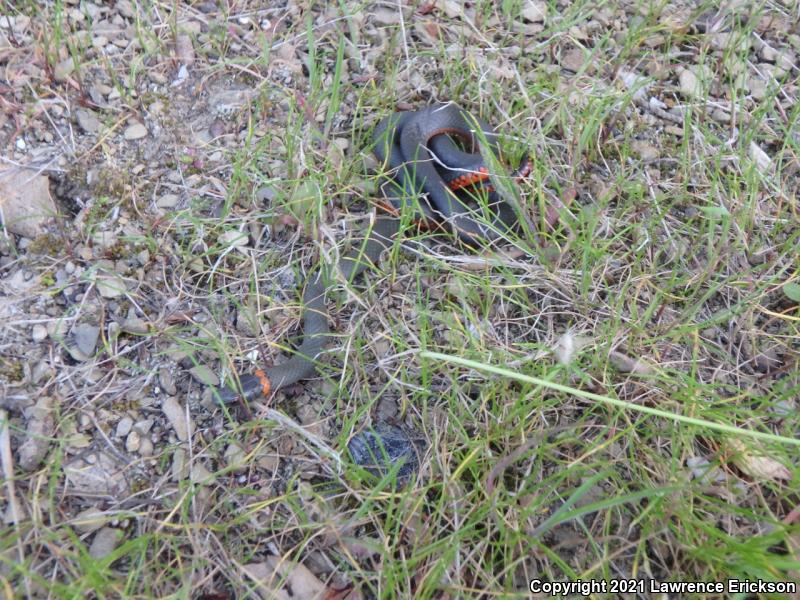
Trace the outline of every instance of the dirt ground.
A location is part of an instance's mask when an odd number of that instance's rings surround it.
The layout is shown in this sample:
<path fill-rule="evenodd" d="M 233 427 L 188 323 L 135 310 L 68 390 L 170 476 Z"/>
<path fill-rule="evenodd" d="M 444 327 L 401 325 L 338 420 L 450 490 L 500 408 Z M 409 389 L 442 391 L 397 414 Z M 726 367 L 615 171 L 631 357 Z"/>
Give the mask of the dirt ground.
<path fill-rule="evenodd" d="M 380 598 L 530 597 L 529 580 L 714 580 L 731 576 L 784 582 L 798 577 L 797 410 L 800 397 L 800 214 L 798 202 L 800 8 L 794 2 L 483 2 L 115 1 L 5 1 L 0 12 L 0 442 L 0 586 L 8 597 Z M 298 331 L 302 282 L 320 260 L 331 264 L 369 220 L 379 166 L 369 150 L 371 129 L 385 114 L 452 100 L 497 126 L 509 164 L 529 152 L 535 172 L 515 190 L 533 235 L 515 254 L 476 255 L 439 236 L 396 247 L 384 264 L 355 286 L 336 281 L 330 297 L 331 326 L 339 335 L 317 377 L 249 406 L 220 407 L 211 391 L 238 372 L 283 360 Z M 422 438 L 418 478 L 400 490 L 357 475 L 344 448 L 367 423 L 389 422 Z M 518 382 L 418 356 L 421 349 L 435 350 L 545 380 Z M 614 398 L 628 408 L 592 400 L 587 394 Z"/>

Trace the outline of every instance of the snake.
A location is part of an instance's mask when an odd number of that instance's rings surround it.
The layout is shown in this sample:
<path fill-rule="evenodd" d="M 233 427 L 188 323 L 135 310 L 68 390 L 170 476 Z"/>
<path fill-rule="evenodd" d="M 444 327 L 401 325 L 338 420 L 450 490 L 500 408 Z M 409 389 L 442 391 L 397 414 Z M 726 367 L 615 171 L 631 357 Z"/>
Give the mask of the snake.
<path fill-rule="evenodd" d="M 498 154 L 498 136 L 487 123 L 470 115 L 454 103 L 432 105 L 416 111 L 396 112 L 382 119 L 373 130 L 372 151 L 387 173 L 377 205 L 384 211 L 373 220 L 364 241 L 341 258 L 337 266 L 345 281 L 351 281 L 369 266 L 377 263 L 383 251 L 391 246 L 401 224 L 401 217 L 409 211 L 418 225 L 427 228 L 445 228 L 451 230 L 461 242 L 470 246 L 492 244 L 501 240 L 517 225 L 516 212 L 493 186 L 489 166 L 479 150 L 481 144 Z M 315 375 L 317 362 L 331 336 L 325 299 L 326 287 L 322 268 L 307 279 L 302 298 L 302 341 L 289 359 L 278 365 L 255 369 L 250 373 L 237 375 L 235 385 L 215 388 L 218 399 L 224 404 L 266 397 L 280 389 Z M 530 158 L 526 156 L 512 176 L 517 180 L 527 176 L 531 168 Z M 473 202 L 476 197 L 484 198 L 482 202 Z"/>

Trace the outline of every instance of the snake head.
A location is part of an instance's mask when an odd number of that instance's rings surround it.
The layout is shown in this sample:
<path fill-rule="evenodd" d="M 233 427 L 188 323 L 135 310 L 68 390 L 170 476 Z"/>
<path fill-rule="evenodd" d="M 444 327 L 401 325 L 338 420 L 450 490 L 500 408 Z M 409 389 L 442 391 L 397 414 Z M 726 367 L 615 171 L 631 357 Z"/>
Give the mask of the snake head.
<path fill-rule="evenodd" d="M 257 371 L 256 374 L 243 375 L 239 377 L 239 385 L 238 389 L 234 387 L 227 387 L 223 386 L 217 387 L 214 391 L 222 404 L 231 404 L 236 402 L 240 399 L 247 401 L 255 399 L 262 396 L 266 396 L 269 392 L 269 381 L 261 371 Z"/>

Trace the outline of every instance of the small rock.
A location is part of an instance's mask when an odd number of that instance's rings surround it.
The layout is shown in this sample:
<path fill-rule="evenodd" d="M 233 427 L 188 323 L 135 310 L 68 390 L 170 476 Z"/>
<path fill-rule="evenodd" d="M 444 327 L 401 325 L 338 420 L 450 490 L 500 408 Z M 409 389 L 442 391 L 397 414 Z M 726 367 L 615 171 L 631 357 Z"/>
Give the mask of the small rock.
<path fill-rule="evenodd" d="M 34 238 L 46 232 L 46 226 L 57 213 L 57 209 L 49 190 L 49 178 L 44 175 L 39 175 L 31 170 L 14 168 L 0 170 L 0 209 L 5 227 L 9 232 L 29 238 Z"/>
<path fill-rule="evenodd" d="M 176 56 L 180 62 L 186 65 L 193 65 L 195 58 L 195 54 L 191 37 L 185 34 L 179 34 L 176 39 Z"/>
<path fill-rule="evenodd" d="M 395 25 L 401 23 L 401 13 L 396 9 L 392 9 L 383 7 L 379 7 L 369 12 L 373 21 L 378 25 Z"/>
<path fill-rule="evenodd" d="M 636 154 L 644 161 L 651 161 L 659 158 L 660 154 L 658 148 L 657 148 L 648 142 L 643 140 L 636 140 L 632 142 L 631 147 Z"/>
<path fill-rule="evenodd" d="M 53 402 L 51 397 L 41 397 L 27 413 L 28 419 L 24 441 L 19 448 L 19 466 L 25 471 L 31 471 L 37 468 L 48 451 L 54 426 L 53 409 Z"/>
<path fill-rule="evenodd" d="M 148 135 L 148 130 L 143 124 L 138 122 L 134 122 L 125 129 L 124 136 L 125 140 L 132 141 L 137 140 L 143 138 Z"/>
<path fill-rule="evenodd" d="M 768 154 L 757 144 L 751 140 L 749 147 L 749 154 L 759 171 L 763 174 L 768 174 L 772 168 L 772 161 Z"/>
<path fill-rule="evenodd" d="M 260 330 L 259 321 L 256 310 L 248 304 L 238 306 L 235 323 L 236 330 L 249 336 L 256 336 L 260 334 Z"/>
<path fill-rule="evenodd" d="M 150 80 L 154 83 L 160 85 L 165 85 L 168 80 L 164 73 L 154 70 L 150 70 L 147 75 Z"/>
<path fill-rule="evenodd" d="M 140 449 L 141 443 L 141 437 L 139 433 L 135 431 L 132 431 L 128 434 L 125 445 L 127 452 L 132 453 L 136 452 Z"/>
<path fill-rule="evenodd" d="M 207 386 L 218 386 L 220 382 L 218 376 L 208 367 L 204 365 L 198 365 L 189 370 L 189 372 L 200 384 Z"/>
<path fill-rule="evenodd" d="M 89 554 L 93 559 L 98 560 L 105 558 L 114 550 L 122 538 L 122 531 L 111 527 L 102 527 L 95 535 L 89 549 Z"/>
<path fill-rule="evenodd" d="M 115 274 L 102 274 L 96 278 L 96 285 L 98 293 L 104 298 L 110 299 L 118 297 L 126 293 L 127 289 L 124 280 L 119 276 Z"/>
<path fill-rule="evenodd" d="M 153 456 L 154 452 L 154 445 L 152 441 L 147 437 L 145 437 L 141 439 L 138 451 L 141 457 L 148 457 Z"/>
<path fill-rule="evenodd" d="M 72 343 L 67 346 L 70 354 L 76 361 L 86 361 L 94 354 L 99 336 L 100 330 L 97 326 L 86 323 L 76 325 L 71 331 Z"/>
<path fill-rule="evenodd" d="M 393 425 L 385 424 L 378 424 L 372 428 L 367 429 L 355 435 L 347 445 L 348 450 L 353 461 L 377 476 L 384 476 L 389 469 L 399 467 L 397 474 L 397 483 L 403 483 L 415 474 L 419 466 L 419 454 L 422 449 L 420 440 L 414 439 L 404 430 Z"/>
<path fill-rule="evenodd" d="M 267 556 L 262 562 L 245 564 L 241 568 L 246 573 L 249 580 L 253 582 L 256 596 L 264 599 L 283 598 L 325 598 L 327 586 L 314 575 L 305 565 L 281 558 L 277 556 Z M 276 586 L 275 582 L 279 582 Z"/>
<path fill-rule="evenodd" d="M 102 526 L 111 521 L 111 516 L 95 508 L 87 508 L 76 515 L 71 521 L 72 525 L 78 533 L 83 534 L 91 533 L 101 528 Z"/>
<path fill-rule="evenodd" d="M 227 230 L 220 235 L 218 239 L 220 243 L 227 247 L 245 247 L 249 242 L 249 237 L 247 233 L 232 229 L 234 230 Z"/>
<path fill-rule="evenodd" d="M 779 417 L 788 417 L 796 413 L 797 409 L 796 402 L 792 399 L 785 399 L 777 402 L 769 407 L 769 411 Z"/>
<path fill-rule="evenodd" d="M 76 113 L 76 119 L 78 124 L 83 131 L 90 134 L 96 133 L 101 128 L 101 123 L 97 117 L 90 111 L 84 110 L 78 110 Z"/>
<path fill-rule="evenodd" d="M 547 15 L 547 4 L 542 0 L 526 0 L 523 4 L 522 11 L 521 13 L 524 19 L 531 22 L 544 22 Z"/>
<path fill-rule="evenodd" d="M 160 208 L 167 209 L 174 208 L 177 204 L 179 200 L 179 196 L 174 194 L 165 194 L 156 201 L 156 206 Z"/>
<path fill-rule="evenodd" d="M 67 81 L 67 80 L 74 70 L 74 62 L 72 58 L 68 58 L 56 64 L 53 70 L 53 74 L 56 81 L 63 83 Z"/>
<path fill-rule="evenodd" d="M 200 462 L 195 462 L 190 471 L 190 480 L 195 483 L 206 485 L 213 485 L 216 481 L 215 476 Z"/>
<path fill-rule="evenodd" d="M 131 19 L 137 14 L 137 9 L 134 9 L 133 3 L 129 0 L 118 0 L 115 5 L 115 8 L 123 17 Z"/>
<path fill-rule="evenodd" d="M 175 432 L 177 437 L 181 441 L 187 441 L 194 429 L 193 423 L 180 403 L 174 398 L 170 396 L 165 399 L 162 403 L 162 410 L 169 421 Z"/>
<path fill-rule="evenodd" d="M 686 96 L 692 98 L 698 98 L 703 96 L 704 92 L 704 85 L 699 76 L 692 69 L 684 69 L 679 76 L 679 81 L 681 92 Z"/>
<path fill-rule="evenodd" d="M 172 479 L 175 481 L 180 481 L 186 479 L 189 475 L 189 471 L 187 461 L 187 456 L 186 451 L 182 448 L 178 448 L 173 452 L 172 475 Z"/>
<path fill-rule="evenodd" d="M 560 63 L 561 67 L 574 73 L 579 72 L 584 66 L 586 59 L 583 51 L 579 48 L 573 48 L 566 51 L 561 57 Z"/>
<path fill-rule="evenodd" d="M 778 51 L 767 44 L 763 44 L 759 51 L 758 55 L 761 60 L 768 62 L 774 63 L 778 55 Z"/>
<path fill-rule="evenodd" d="M 258 467 L 264 470 L 268 473 L 276 473 L 280 466 L 280 457 L 276 454 L 272 453 L 260 456 L 257 460 Z"/>
<path fill-rule="evenodd" d="M 32 370 L 31 377 L 31 382 L 35 385 L 41 383 L 46 378 L 55 376 L 55 370 L 47 360 L 38 360 L 35 364 Z"/>
<path fill-rule="evenodd" d="M 48 334 L 47 328 L 41 324 L 35 324 L 32 329 L 32 338 L 34 342 L 41 342 L 47 338 Z"/>
<path fill-rule="evenodd" d="M 749 76 L 746 81 L 746 86 L 749 91 L 751 96 L 756 100 L 763 100 L 767 94 L 767 83 L 759 77 L 753 76 Z"/>
<path fill-rule="evenodd" d="M 128 416 L 124 416 L 118 423 L 116 429 L 116 437 L 121 438 L 125 437 L 129 434 L 132 429 L 134 422 L 132 418 Z"/>
<path fill-rule="evenodd" d="M 137 317 L 133 317 L 125 320 L 122 325 L 122 330 L 128 333 L 136 335 L 143 335 L 149 333 L 150 330 L 149 323 L 143 319 Z"/>
<path fill-rule="evenodd" d="M 711 114 L 712 119 L 718 122 L 723 123 L 729 123 L 731 119 L 731 114 L 719 108 L 715 108 Z"/>
<path fill-rule="evenodd" d="M 109 248 L 115 245 L 118 240 L 117 235 L 112 231 L 95 231 L 91 236 L 92 242 L 93 244 L 102 248 Z"/>
<path fill-rule="evenodd" d="M 234 442 L 229 444 L 224 453 L 224 456 L 228 467 L 232 469 L 233 471 L 238 472 L 245 470 L 247 463 L 247 455 L 239 444 Z"/>
<path fill-rule="evenodd" d="M 177 388 L 175 383 L 174 376 L 171 371 L 171 370 L 165 367 L 160 367 L 158 375 L 159 383 L 166 394 L 171 395 L 175 395 L 177 392 Z"/>
<path fill-rule="evenodd" d="M 635 358 L 616 350 L 612 350 L 609 354 L 609 360 L 621 373 L 631 373 L 643 375 L 648 375 L 653 373 L 653 367 L 640 357 Z"/>
<path fill-rule="evenodd" d="M 127 474 L 121 465 L 117 464 L 114 458 L 103 452 L 97 452 L 89 455 L 81 454 L 80 458 L 76 458 L 66 463 L 63 468 L 68 484 L 65 491 L 77 494 L 97 494 L 108 495 L 115 498 L 121 498 L 128 495 L 128 487 L 126 479 Z"/>
<path fill-rule="evenodd" d="M 148 434 L 152 428 L 155 419 L 149 418 L 138 421 L 134 424 L 133 429 L 137 431 L 140 435 L 144 436 Z"/>
<path fill-rule="evenodd" d="M 267 185 L 262 187 L 256 192 L 255 197 L 256 201 L 266 204 L 271 206 L 275 199 L 279 197 L 281 191 L 276 187 L 271 185 Z"/>

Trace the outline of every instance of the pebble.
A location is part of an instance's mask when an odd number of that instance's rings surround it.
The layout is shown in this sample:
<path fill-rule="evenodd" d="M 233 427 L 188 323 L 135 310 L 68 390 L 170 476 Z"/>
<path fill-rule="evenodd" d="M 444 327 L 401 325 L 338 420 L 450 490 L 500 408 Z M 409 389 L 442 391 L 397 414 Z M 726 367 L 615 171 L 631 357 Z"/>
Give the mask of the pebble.
<path fill-rule="evenodd" d="M 762 174 L 766 174 L 770 172 L 772 168 L 772 161 L 768 154 L 757 144 L 751 140 L 749 147 L 749 155 L 751 159 Z"/>
<path fill-rule="evenodd" d="M 85 494 L 107 494 L 115 497 L 127 494 L 128 486 L 127 475 L 118 465 L 116 459 L 103 452 L 98 452 L 91 454 L 82 454 L 64 465 L 63 469 L 67 482 L 67 490 L 72 493 Z"/>
<path fill-rule="evenodd" d="M 229 468 L 236 472 L 240 472 L 246 469 L 247 463 L 247 456 L 242 447 L 238 444 L 236 442 L 229 444 L 224 453 L 224 457 Z"/>
<path fill-rule="evenodd" d="M 93 559 L 98 560 L 102 559 L 109 555 L 116 548 L 122 537 L 122 532 L 118 529 L 110 527 L 102 527 L 95 535 L 89 549 L 89 554 Z"/>
<path fill-rule="evenodd" d="M 547 15 L 547 3 L 542 0 L 524 0 L 521 13 L 524 19 L 531 22 L 544 22 Z"/>
<path fill-rule="evenodd" d="M 83 534 L 87 534 L 96 531 L 112 519 L 102 511 L 95 508 L 88 508 L 78 513 L 71 521 L 71 524 L 78 533 Z"/>
<path fill-rule="evenodd" d="M 55 375 L 55 370 L 47 360 L 39 360 L 33 366 L 31 374 L 31 382 L 35 385 L 43 381 L 47 377 L 51 377 Z"/>
<path fill-rule="evenodd" d="M 126 293 L 127 289 L 124 280 L 117 275 L 111 275 L 107 274 L 97 277 L 96 282 L 97 292 L 104 298 L 110 299 L 118 297 Z"/>
<path fill-rule="evenodd" d="M 751 96 L 756 100 L 763 100 L 767 94 L 767 83 L 759 77 L 755 76 L 749 76 L 746 81 L 746 86 L 749 91 Z"/>
<path fill-rule="evenodd" d="M 124 138 L 129 141 L 138 140 L 145 137 L 148 133 L 147 128 L 143 124 L 138 122 L 134 122 L 126 128 L 124 134 Z"/>
<path fill-rule="evenodd" d="M 131 431 L 133 427 L 134 423 L 133 419 L 128 416 L 124 416 L 118 423 L 116 429 L 116 437 L 121 438 L 126 437 Z"/>
<path fill-rule="evenodd" d="M 140 448 L 142 439 L 139 433 L 135 431 L 131 431 L 127 436 L 125 444 L 126 450 L 130 453 L 137 452 Z"/>
<path fill-rule="evenodd" d="M 138 451 L 140 455 L 144 457 L 148 457 L 153 456 L 154 452 L 154 444 L 149 438 L 145 437 L 141 439 L 140 445 Z"/>
<path fill-rule="evenodd" d="M 216 477 L 200 462 L 195 462 L 190 471 L 190 480 L 195 483 L 206 485 L 213 485 L 216 481 Z"/>
<path fill-rule="evenodd" d="M 374 22 L 379 25 L 395 25 L 400 23 L 401 19 L 401 15 L 399 11 L 395 9 L 385 8 L 378 8 L 370 12 L 370 14 Z"/>
<path fill-rule="evenodd" d="M 172 475 L 173 481 L 180 481 L 186 479 L 189 475 L 186 451 L 182 448 L 178 448 L 173 452 Z"/>
<path fill-rule="evenodd" d="M 159 383 L 165 393 L 171 396 L 177 394 L 177 389 L 172 371 L 166 367 L 160 367 L 158 374 Z"/>
<path fill-rule="evenodd" d="M 56 65 L 53 71 L 53 74 L 57 82 L 63 83 L 67 80 L 72 73 L 74 69 L 74 62 L 72 58 L 68 58 L 56 64 Z"/>
<path fill-rule="evenodd" d="M 176 56 L 180 62 L 186 65 L 193 65 L 195 58 L 195 52 L 193 46 L 191 37 L 185 34 L 179 34 L 176 39 Z"/>
<path fill-rule="evenodd" d="M 731 114 L 719 108 L 715 108 L 711 114 L 712 119 L 718 122 L 723 123 L 729 123 L 731 119 Z"/>
<path fill-rule="evenodd" d="M 151 429 L 154 423 L 154 419 L 148 418 L 149 419 L 140 420 L 134 424 L 133 429 L 142 435 L 147 435 Z"/>
<path fill-rule="evenodd" d="M 36 175 L 34 171 L 23 169 L 0 169 L 0 208 L 3 214 L 3 221 L 7 230 L 12 233 L 32 239 L 46 232 L 46 226 L 53 216 L 58 214 L 56 206 L 50 194 L 50 185 L 49 178 L 44 175 Z"/>
<path fill-rule="evenodd" d="M 347 445 L 348 450 L 353 461 L 377 476 L 384 476 L 390 468 L 395 468 L 400 463 L 397 473 L 397 483 L 403 483 L 415 474 L 419 466 L 419 451 L 421 450 L 404 429 L 388 424 L 379 424 L 355 435 Z"/>
<path fill-rule="evenodd" d="M 98 326 L 85 323 L 81 323 L 74 327 L 72 331 L 72 340 L 75 344 L 67 346 L 70 354 L 75 360 L 82 361 L 88 360 L 94 354 L 99 336 L 100 330 Z"/>
<path fill-rule="evenodd" d="M 644 161 L 651 161 L 659 158 L 660 154 L 658 148 L 646 141 L 642 140 L 634 140 L 631 145 L 632 150 Z"/>
<path fill-rule="evenodd" d="M 148 322 L 143 319 L 136 317 L 128 318 L 123 322 L 122 327 L 123 331 L 131 334 L 138 335 L 146 334 L 150 331 Z"/>
<path fill-rule="evenodd" d="M 685 96 L 694 98 L 703 96 L 703 86 L 696 73 L 690 69 L 684 69 L 679 76 L 679 82 L 681 91 Z"/>
<path fill-rule="evenodd" d="M 83 110 L 78 110 L 76 113 L 76 120 L 81 129 L 86 133 L 93 134 L 100 130 L 101 124 L 99 120 L 91 111 Z"/>
<path fill-rule="evenodd" d="M 585 65 L 585 60 L 584 52 L 578 48 L 572 48 L 564 53 L 561 58 L 560 63 L 561 67 L 576 74 Z"/>
<path fill-rule="evenodd" d="M 34 342 L 41 342 L 47 338 L 48 334 L 47 328 L 41 324 L 35 324 L 32 329 L 32 338 Z"/>
<path fill-rule="evenodd" d="M 220 382 L 218 376 L 208 367 L 204 365 L 197 365 L 189 370 L 189 372 L 200 384 L 208 386 L 218 386 Z"/>
<path fill-rule="evenodd" d="M 159 198 L 156 202 L 156 206 L 160 208 L 167 209 L 174 208 L 177 204 L 179 200 L 179 196 L 174 194 L 165 194 Z"/>
<path fill-rule="evenodd" d="M 167 418 L 176 434 L 177 438 L 181 441 L 187 441 L 194 428 L 192 421 L 188 416 L 182 405 L 174 398 L 170 396 L 165 399 L 162 404 L 162 410 Z"/>
<path fill-rule="evenodd" d="M 774 62 L 778 56 L 778 51 L 767 44 L 764 44 L 759 51 L 758 55 L 761 60 L 768 62 Z"/>
<path fill-rule="evenodd" d="M 18 453 L 19 457 L 18 464 L 25 471 L 31 471 L 37 468 L 47 453 L 50 445 L 50 437 L 54 428 L 53 405 L 52 398 L 46 396 L 39 399 L 34 406 L 26 410 L 26 416 L 28 420 L 24 442 L 20 445 Z"/>
<path fill-rule="evenodd" d="M 248 245 L 249 241 L 249 237 L 247 233 L 234 229 L 225 231 L 219 235 L 218 239 L 221 244 L 227 247 L 244 247 Z"/>

